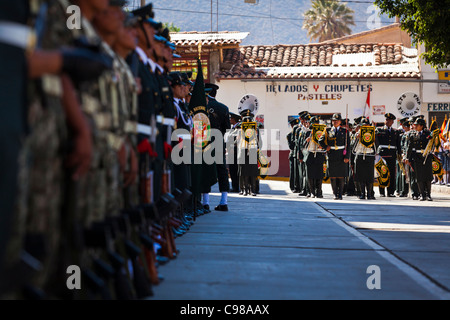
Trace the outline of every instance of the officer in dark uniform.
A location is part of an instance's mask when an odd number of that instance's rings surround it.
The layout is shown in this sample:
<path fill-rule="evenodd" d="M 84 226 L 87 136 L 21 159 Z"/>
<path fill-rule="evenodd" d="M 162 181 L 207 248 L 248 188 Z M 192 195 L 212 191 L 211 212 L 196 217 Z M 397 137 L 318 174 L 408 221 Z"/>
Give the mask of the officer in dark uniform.
<path fill-rule="evenodd" d="M 385 113 L 385 126 L 381 128 L 376 128 L 377 148 L 377 152 L 386 162 L 389 169 L 390 176 L 389 179 L 389 186 L 387 189 L 387 197 L 395 197 L 396 181 L 396 167 L 397 155 L 400 150 L 400 144 L 399 131 L 392 126 L 396 117 L 390 113 Z M 379 187 L 380 196 L 385 197 L 385 188 Z"/>
<path fill-rule="evenodd" d="M 299 114 L 300 123 L 295 132 L 295 152 L 297 161 L 298 171 L 298 184 L 299 196 L 307 196 L 309 193 L 309 186 L 307 182 L 306 171 L 306 166 L 304 162 L 300 162 L 300 153 L 303 152 L 301 143 L 298 143 L 302 140 L 308 129 L 307 126 L 311 116 L 308 111 L 304 111 Z"/>
<path fill-rule="evenodd" d="M 421 197 L 420 200 L 423 201 L 427 200 L 432 202 L 431 193 L 431 181 L 433 180 L 432 163 L 432 158 L 430 154 L 426 155 L 425 150 L 432 137 L 431 131 L 427 129 L 425 120 L 418 118 L 415 122 L 416 131 L 409 135 L 409 139 L 406 156 L 407 164 L 412 164 L 415 173 L 418 186 Z"/>
<path fill-rule="evenodd" d="M 319 198 L 323 198 L 322 183 L 324 175 L 323 168 L 323 164 L 325 160 L 325 155 L 324 151 L 319 144 L 312 139 L 312 125 L 319 124 L 319 117 L 315 116 L 310 118 L 309 122 L 310 125 L 303 136 L 302 134 L 302 139 L 299 143 L 301 148 L 304 151 L 299 153 L 300 162 L 304 162 L 306 167 L 306 173 L 307 181 L 309 186 L 310 194 L 306 197 Z"/>
<path fill-rule="evenodd" d="M 406 164 L 404 162 L 403 157 L 399 157 L 397 164 L 397 189 L 399 197 L 407 197 L 409 193 L 409 185 L 407 179 L 408 176 Z M 409 118 L 407 117 L 400 120 L 401 125 L 402 129 L 400 133 L 400 151 L 402 155 L 406 154 L 406 150 L 408 133 L 410 131 L 410 127 Z M 403 163 L 399 163 L 400 160 Z M 403 166 L 403 171 L 402 169 Z"/>
<path fill-rule="evenodd" d="M 416 173 L 414 170 L 414 159 L 410 159 L 409 162 L 406 162 L 407 150 L 410 140 L 410 136 L 414 135 L 416 131 L 416 127 L 415 122 L 418 118 L 424 116 L 413 116 L 408 119 L 410 126 L 410 130 L 406 133 L 404 150 L 403 154 L 403 158 L 405 161 L 405 165 L 408 170 L 409 178 L 409 187 L 411 190 L 411 195 L 413 200 L 419 200 L 420 195 L 416 177 Z"/>
<path fill-rule="evenodd" d="M 350 148 L 349 150 L 350 139 L 348 131 L 340 126 L 342 118 L 340 114 L 334 114 L 332 117 L 332 122 L 333 126 L 331 128 L 327 128 L 325 134 L 322 135 L 319 140 L 319 144 L 327 151 L 327 162 L 328 174 L 330 178 L 330 182 L 332 187 L 335 200 L 342 200 L 342 197 L 344 189 L 345 178 L 348 174 L 348 164 L 350 157 Z"/>
<path fill-rule="evenodd" d="M 239 181 L 238 172 L 237 157 L 237 153 L 236 138 L 238 129 L 237 128 L 242 118 L 237 114 L 230 112 L 230 118 L 231 130 L 229 133 L 227 138 L 228 156 L 233 156 L 233 158 L 228 157 L 227 159 L 232 188 L 230 192 L 239 193 Z"/>
<path fill-rule="evenodd" d="M 259 175 L 259 170 L 257 160 L 260 144 L 259 128 L 256 126 L 256 132 L 248 139 L 244 136 L 245 134 L 242 129 L 242 127 L 239 127 L 239 135 L 237 140 L 238 150 L 238 172 L 241 190 L 240 194 L 246 196 L 250 194 L 253 196 L 257 196 L 257 179 Z M 242 125 L 247 122 L 254 122 L 254 114 L 248 109 L 241 111 L 242 122 L 239 124 Z"/>
<path fill-rule="evenodd" d="M 174 147 L 183 148 L 190 147 L 190 142 L 191 138 L 190 133 L 192 125 L 192 121 L 184 101 L 185 89 L 186 84 L 183 80 L 180 72 L 171 72 L 169 75 L 169 81 L 171 85 L 174 98 L 174 104 L 177 110 L 177 117 L 176 115 L 177 123 L 178 141 L 174 142 Z M 174 163 L 173 167 L 175 179 L 175 188 L 182 190 L 190 188 L 190 182 L 189 163 Z M 183 149 L 180 153 L 180 157 L 183 157 Z"/>
<path fill-rule="evenodd" d="M 218 181 L 219 183 L 219 190 L 221 193 L 221 199 L 219 205 L 215 207 L 215 210 L 222 211 L 228 211 L 227 200 L 227 196 L 230 189 L 225 153 L 225 145 L 223 138 L 227 130 L 231 128 L 229 110 L 227 106 L 221 103 L 216 100 L 217 91 L 220 87 L 215 84 L 207 83 L 204 88 L 212 88 L 208 95 L 208 103 L 207 108 L 211 125 L 211 128 L 220 130 L 222 134 L 223 155 L 223 159 L 222 163 L 216 163 Z"/>
<path fill-rule="evenodd" d="M 355 137 L 356 142 L 352 152 L 355 154 L 354 166 L 355 174 L 355 183 L 359 185 L 360 193 L 359 199 L 365 199 L 366 195 L 368 200 L 375 200 L 373 193 L 374 174 L 375 154 L 375 143 L 373 146 L 369 147 L 364 146 L 360 141 L 360 132 L 359 130 Z M 361 126 L 369 126 L 370 124 L 368 118 L 363 118 L 359 121 Z"/>
<path fill-rule="evenodd" d="M 155 50 L 155 55 L 158 65 L 156 69 L 156 74 L 162 94 L 162 108 L 157 110 L 156 117 L 158 129 L 160 132 L 163 145 L 163 173 L 162 194 L 173 192 L 174 181 L 174 177 L 172 169 L 171 154 L 171 136 L 175 126 L 176 109 L 173 102 L 173 94 L 169 83 L 165 53 L 167 41 L 170 41 L 169 29 L 165 28 L 159 30 L 157 34 L 155 34 L 154 39 L 156 40 L 154 44 Z"/>
<path fill-rule="evenodd" d="M 297 160 L 295 154 L 295 147 L 294 132 L 296 127 L 299 123 L 299 119 L 297 118 L 293 118 L 289 123 L 291 127 L 291 131 L 286 136 L 289 149 L 290 149 L 289 155 L 290 171 L 290 175 L 289 180 L 290 184 L 290 188 L 293 193 L 297 193 L 299 189 L 296 189 L 295 181 L 296 177 L 296 171 L 298 171 Z"/>
<path fill-rule="evenodd" d="M 139 168 L 140 203 L 146 203 L 157 202 L 159 195 L 162 176 L 162 162 L 161 160 L 163 151 L 160 136 L 158 132 L 156 121 L 156 110 L 160 110 L 162 107 L 161 93 L 155 71 L 156 69 L 156 63 L 149 57 L 153 50 L 152 45 L 155 33 L 162 26 L 153 19 L 154 15 L 151 3 L 132 12 L 133 15 L 138 18 L 138 45 L 134 54 L 127 60 L 138 59 L 138 75 L 141 85 L 141 92 L 138 97 L 138 124 L 137 128 L 138 136 Z"/>

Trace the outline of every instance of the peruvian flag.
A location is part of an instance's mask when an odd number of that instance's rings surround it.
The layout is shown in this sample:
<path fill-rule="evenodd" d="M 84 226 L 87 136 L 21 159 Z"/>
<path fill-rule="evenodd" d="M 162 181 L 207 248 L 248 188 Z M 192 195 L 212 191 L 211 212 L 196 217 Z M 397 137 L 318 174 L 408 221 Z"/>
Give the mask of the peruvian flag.
<path fill-rule="evenodd" d="M 368 119 L 370 119 L 372 115 L 372 113 L 370 103 L 370 87 L 368 93 L 366 101 L 366 103 L 364 107 L 364 117 Z"/>

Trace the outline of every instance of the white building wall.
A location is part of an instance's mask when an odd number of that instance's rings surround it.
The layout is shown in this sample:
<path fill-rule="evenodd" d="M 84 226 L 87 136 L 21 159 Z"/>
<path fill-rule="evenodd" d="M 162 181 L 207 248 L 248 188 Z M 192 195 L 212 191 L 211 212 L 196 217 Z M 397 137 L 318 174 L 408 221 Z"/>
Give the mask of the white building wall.
<path fill-rule="evenodd" d="M 242 81 L 238 79 L 227 79 L 217 83 L 220 88 L 217 95 L 217 99 L 228 106 L 231 112 L 238 113 L 238 103 L 245 94 L 254 94 L 259 99 L 259 115 L 264 115 L 264 121 L 265 129 L 280 129 L 279 146 L 268 145 L 267 149 L 287 150 L 288 146 L 285 138 L 289 131 L 288 116 L 298 115 L 298 113 L 305 110 L 311 113 L 340 113 L 344 119 L 348 105 L 348 117 L 352 123 L 353 119 L 363 114 L 369 88 L 371 88 L 370 99 L 370 106 L 379 106 L 380 114 L 373 116 L 372 120 L 376 122 L 384 122 L 384 113 L 392 113 L 399 119 L 405 117 L 405 114 L 401 114 L 397 107 L 398 100 L 404 93 L 409 92 L 420 96 L 420 84 L 409 82 L 379 82 L 347 80 L 343 81 L 266 81 L 262 80 Z M 419 114 L 420 106 L 416 105 L 416 114 Z"/>
<path fill-rule="evenodd" d="M 427 115 L 427 112 L 441 112 L 450 113 L 450 93 L 439 93 L 438 83 L 429 83 L 423 82 L 421 91 L 422 97 L 422 113 Z M 424 80 L 438 80 L 438 74 L 436 69 L 429 65 L 425 63 L 423 59 L 420 59 L 420 63 L 421 73 Z M 424 49 L 423 44 L 420 48 L 419 55 Z M 450 67 L 441 70 L 449 70 L 450 74 Z M 450 86 L 448 85 L 445 87 L 449 88 Z"/>

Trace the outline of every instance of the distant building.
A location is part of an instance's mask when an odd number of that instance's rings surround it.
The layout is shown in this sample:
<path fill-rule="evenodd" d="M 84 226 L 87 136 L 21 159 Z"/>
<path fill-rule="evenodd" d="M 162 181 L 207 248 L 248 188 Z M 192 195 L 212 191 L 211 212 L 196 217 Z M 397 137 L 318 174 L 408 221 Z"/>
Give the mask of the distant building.
<path fill-rule="evenodd" d="M 407 32 L 401 29 L 400 23 L 394 23 L 389 25 L 374 29 L 361 32 L 330 40 L 322 42 L 321 44 L 333 43 L 348 44 L 358 44 L 373 43 L 377 43 L 381 41 L 384 43 L 400 43 L 406 47 L 411 47 L 411 38 Z"/>
<path fill-rule="evenodd" d="M 177 47 L 177 53 L 182 56 L 174 61 L 173 71 L 194 71 L 193 77 L 196 78 L 197 68 L 197 60 L 200 54 L 205 82 L 214 82 L 214 75 L 220 71 L 220 66 L 223 61 L 223 54 L 224 50 L 234 49 L 238 49 L 241 42 L 248 34 L 248 32 L 231 32 L 226 31 L 222 32 L 183 32 L 171 33 L 171 41 L 175 43 Z"/>
<path fill-rule="evenodd" d="M 290 129 L 288 119 L 305 110 L 317 115 L 328 124 L 333 113 L 338 113 L 352 121 L 365 113 L 377 124 L 384 122 L 384 113 L 394 113 L 398 119 L 424 113 L 428 117 L 429 107 L 423 103 L 425 97 L 426 103 L 441 103 L 450 102 L 449 95 L 427 94 L 437 91 L 437 84 L 422 84 L 419 80 L 423 78 L 421 70 L 425 70 L 428 78 L 435 77 L 419 58 L 419 53 L 416 48 L 412 48 L 410 39 L 397 23 L 392 25 L 316 44 L 299 45 L 251 46 L 238 46 L 246 34 L 237 32 L 213 33 L 173 33 L 172 38 L 178 46 L 177 51 L 184 59 L 184 64 L 173 66 L 187 72 L 198 55 L 198 44 L 202 43 L 202 59 L 207 61 L 206 79 L 219 85 L 217 99 L 227 105 L 231 111 L 237 113 L 239 100 L 247 94 L 254 94 L 259 100 L 258 118 L 264 125 L 265 131 L 272 137 L 264 144 L 264 149 L 270 154 L 277 152 L 280 163 L 278 172 L 271 174 L 279 176 L 289 176 L 288 150 L 286 136 Z M 270 129 L 279 130 L 274 136 Z M 365 107 L 368 97 L 370 107 Z"/>

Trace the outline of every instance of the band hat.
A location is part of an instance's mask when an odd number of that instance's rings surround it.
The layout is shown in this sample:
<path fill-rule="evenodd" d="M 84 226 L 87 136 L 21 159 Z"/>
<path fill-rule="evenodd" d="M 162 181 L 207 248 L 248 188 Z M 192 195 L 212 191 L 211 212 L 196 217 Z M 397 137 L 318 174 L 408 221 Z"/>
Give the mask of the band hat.
<path fill-rule="evenodd" d="M 124 11 L 125 17 L 124 23 L 124 27 L 129 28 L 129 27 L 133 27 L 137 25 L 139 21 L 138 17 L 137 17 L 130 13 Z"/>
<path fill-rule="evenodd" d="M 297 114 L 301 117 L 306 114 L 310 112 L 307 111 L 301 111 L 301 112 Z"/>
<path fill-rule="evenodd" d="M 117 6 L 122 7 L 126 5 L 127 5 L 127 1 L 125 0 L 109 0 L 109 6 Z"/>
<path fill-rule="evenodd" d="M 425 120 L 421 118 L 417 118 L 414 124 L 417 125 L 419 125 L 426 126 L 426 122 Z"/>
<path fill-rule="evenodd" d="M 386 113 L 385 116 L 385 118 L 390 120 L 394 120 L 396 119 L 395 115 L 394 115 L 391 113 Z"/>
<path fill-rule="evenodd" d="M 180 85 L 185 85 L 185 84 L 182 77 L 180 72 L 173 72 L 169 73 L 168 77 L 171 84 L 171 86 Z"/>
<path fill-rule="evenodd" d="M 368 119 L 364 117 L 362 117 L 359 123 L 361 125 L 370 125 L 369 119 Z"/>
<path fill-rule="evenodd" d="M 229 112 L 229 116 L 232 118 L 240 120 L 241 118 L 241 116 L 235 113 L 231 112 Z"/>
<path fill-rule="evenodd" d="M 149 24 L 156 30 L 160 30 L 162 27 L 162 23 L 154 20 L 154 15 L 152 3 L 150 3 L 146 5 L 131 12 L 134 16 L 138 18 L 138 21 L 143 22 L 145 22 Z"/>
<path fill-rule="evenodd" d="M 342 120 L 342 118 L 340 114 L 339 113 L 335 113 L 335 115 L 334 113 L 331 120 Z"/>
<path fill-rule="evenodd" d="M 289 124 L 292 124 L 290 125 L 294 124 L 298 124 L 299 122 L 299 118 L 291 118 L 293 119 L 289 120 Z"/>
<path fill-rule="evenodd" d="M 254 116 L 252 112 L 248 109 L 246 109 L 242 111 L 241 110 L 240 115 L 243 117 L 252 117 Z"/>
<path fill-rule="evenodd" d="M 320 118 L 317 116 L 312 116 L 309 120 L 310 123 L 313 124 L 318 124 L 320 122 Z"/>

